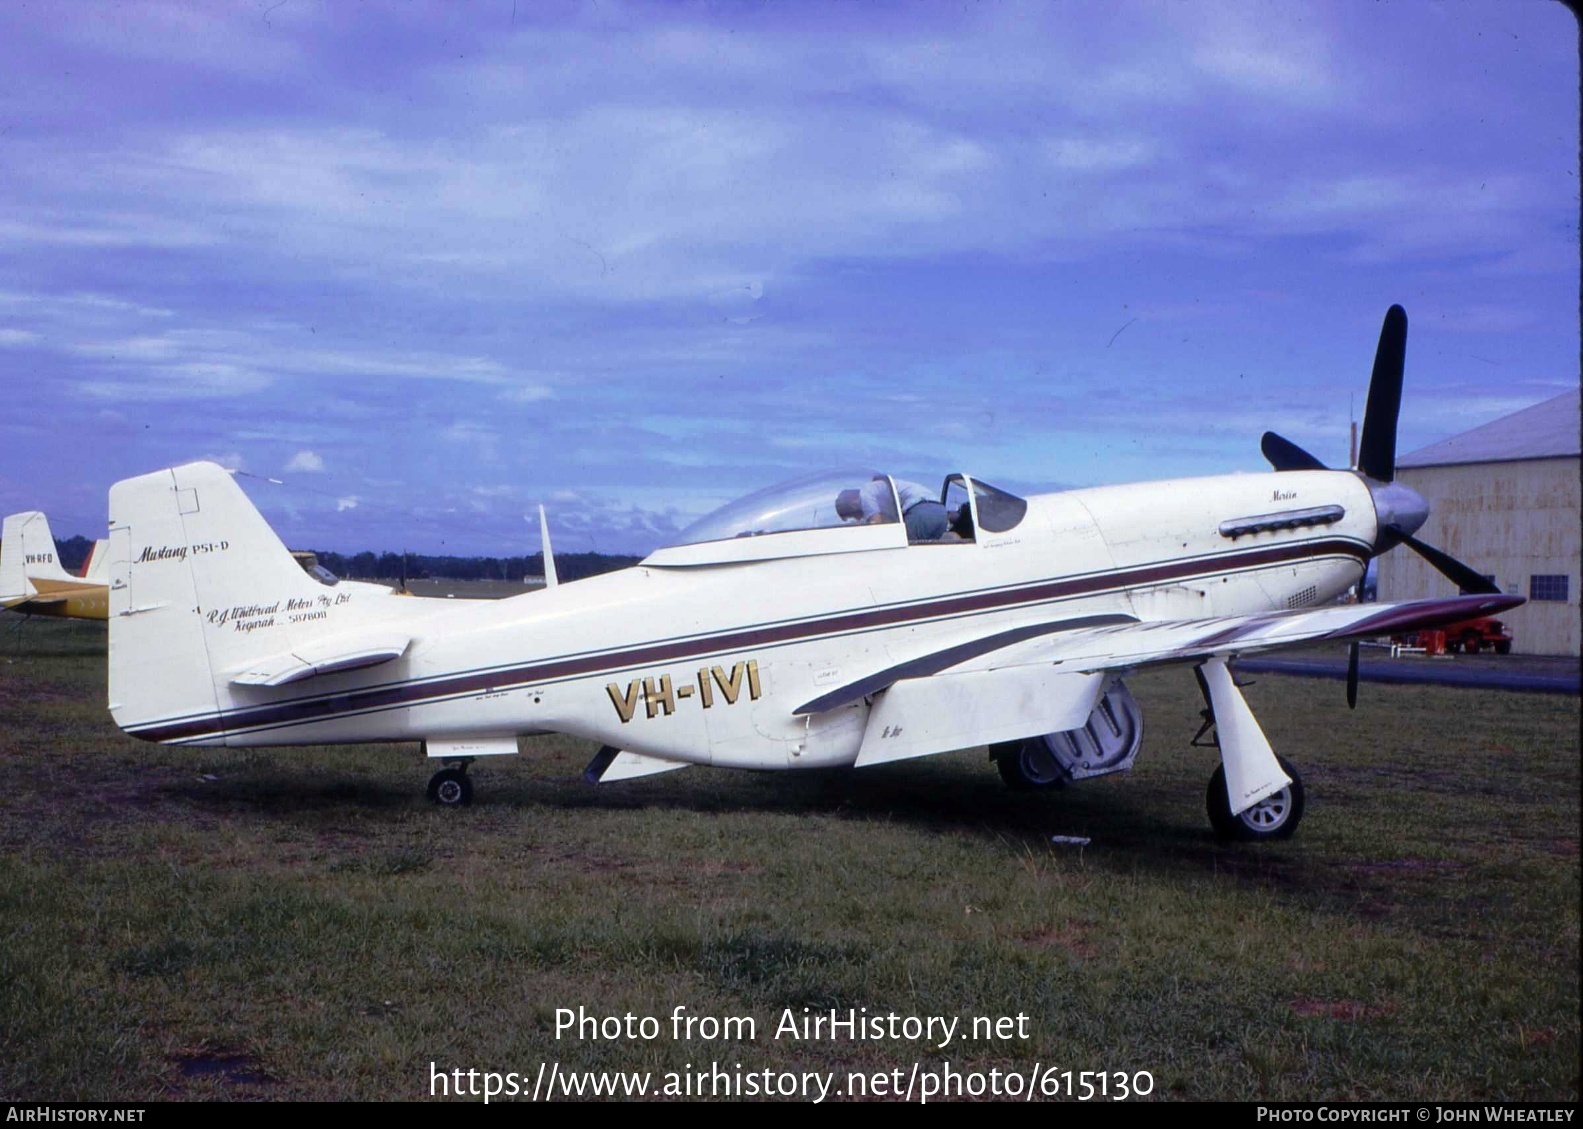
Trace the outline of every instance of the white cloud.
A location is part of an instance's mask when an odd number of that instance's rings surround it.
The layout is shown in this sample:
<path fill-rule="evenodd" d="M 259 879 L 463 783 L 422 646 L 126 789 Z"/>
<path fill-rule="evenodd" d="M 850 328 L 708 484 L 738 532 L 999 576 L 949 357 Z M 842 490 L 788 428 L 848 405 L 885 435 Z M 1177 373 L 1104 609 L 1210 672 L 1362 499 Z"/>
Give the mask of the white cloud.
<path fill-rule="evenodd" d="M 356 496 L 345 496 L 337 499 L 336 506 L 336 512 L 339 513 L 356 509 L 359 503 L 359 498 Z"/>
<path fill-rule="evenodd" d="M 1071 137 L 1046 140 L 1044 147 L 1052 163 L 1061 169 L 1083 172 L 1110 172 L 1149 163 L 1155 148 L 1151 141 L 1119 138 L 1095 138 Z"/>
<path fill-rule="evenodd" d="M 523 403 L 533 403 L 552 398 L 555 394 L 552 388 L 542 384 L 529 383 L 515 386 L 501 394 L 501 399 L 505 401 Z"/>
<path fill-rule="evenodd" d="M 322 472 L 324 468 L 324 462 L 321 456 L 310 450 L 303 450 L 294 454 L 283 469 L 288 472 L 298 471 L 309 472 Z"/>

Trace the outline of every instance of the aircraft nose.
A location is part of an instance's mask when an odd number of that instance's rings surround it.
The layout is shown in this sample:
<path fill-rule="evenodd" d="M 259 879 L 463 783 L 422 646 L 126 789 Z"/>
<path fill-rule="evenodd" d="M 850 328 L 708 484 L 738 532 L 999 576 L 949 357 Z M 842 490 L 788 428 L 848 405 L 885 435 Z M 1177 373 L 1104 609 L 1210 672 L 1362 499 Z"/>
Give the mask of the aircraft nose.
<path fill-rule="evenodd" d="M 1428 503 L 1418 492 L 1396 481 L 1385 483 L 1370 481 L 1368 485 L 1377 516 L 1377 549 L 1381 551 L 1399 542 L 1394 538 L 1390 538 L 1388 530 L 1411 536 L 1425 523 L 1430 512 Z"/>

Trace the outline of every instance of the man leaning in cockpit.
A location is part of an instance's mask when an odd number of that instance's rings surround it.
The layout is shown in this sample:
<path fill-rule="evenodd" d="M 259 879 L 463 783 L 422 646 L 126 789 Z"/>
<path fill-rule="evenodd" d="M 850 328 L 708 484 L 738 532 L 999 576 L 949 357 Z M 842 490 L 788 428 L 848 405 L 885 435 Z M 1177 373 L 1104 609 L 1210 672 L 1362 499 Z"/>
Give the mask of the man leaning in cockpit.
<path fill-rule="evenodd" d="M 945 507 L 932 492 L 922 485 L 898 478 L 888 479 L 884 476 L 878 476 L 861 488 L 841 491 L 836 500 L 836 513 L 844 520 L 874 523 L 898 520 L 889 482 L 894 483 L 909 541 L 932 541 L 943 537 L 948 527 Z"/>

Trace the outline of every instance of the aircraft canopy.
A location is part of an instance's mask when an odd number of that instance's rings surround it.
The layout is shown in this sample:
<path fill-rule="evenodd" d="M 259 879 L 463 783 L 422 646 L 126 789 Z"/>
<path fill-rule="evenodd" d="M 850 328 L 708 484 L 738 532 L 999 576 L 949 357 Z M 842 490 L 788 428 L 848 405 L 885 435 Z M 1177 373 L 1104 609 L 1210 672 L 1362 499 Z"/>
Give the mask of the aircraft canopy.
<path fill-rule="evenodd" d="M 769 534 L 840 527 L 847 524 L 836 512 L 836 499 L 842 491 L 860 489 L 882 475 L 870 470 L 854 469 L 819 472 L 767 487 L 722 506 L 685 529 L 667 548 Z M 883 517 L 877 524 L 895 521 L 890 517 Z"/>

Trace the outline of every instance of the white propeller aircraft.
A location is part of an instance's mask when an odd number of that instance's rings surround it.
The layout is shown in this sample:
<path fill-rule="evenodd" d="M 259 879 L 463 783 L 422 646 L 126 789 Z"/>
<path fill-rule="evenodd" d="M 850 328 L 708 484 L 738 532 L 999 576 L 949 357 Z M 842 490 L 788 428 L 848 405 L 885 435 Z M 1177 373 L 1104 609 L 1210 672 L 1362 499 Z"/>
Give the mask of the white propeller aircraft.
<path fill-rule="evenodd" d="M 953 528 L 943 539 L 909 543 L 892 479 L 862 471 L 815 476 L 753 494 L 708 516 L 635 567 L 498 601 L 417 601 L 365 586 L 322 583 L 302 571 L 226 470 L 201 462 L 121 481 L 110 490 L 109 708 L 127 733 L 166 744 L 252 746 L 415 740 L 446 767 L 430 780 L 430 797 L 450 805 L 470 802 L 473 758 L 518 752 L 518 736 L 559 731 L 602 744 L 586 775 L 605 782 L 695 765 L 768 770 L 865 766 L 987 744 L 1008 784 L 1041 788 L 1130 768 L 1142 739 L 1141 715 L 1122 678 L 1151 663 L 1194 663 L 1215 724 L 1222 761 L 1208 787 L 1211 825 L 1226 838 L 1288 837 L 1304 812 L 1298 772 L 1273 752 L 1226 665 L 1238 656 L 1316 640 L 1353 640 L 1497 613 L 1523 602 L 1412 535 L 1428 516 L 1424 499 L 1392 479 L 1407 318 L 1392 306 L 1381 333 L 1357 470 L 1334 470 L 1272 433 L 1262 443 L 1275 472 L 1086 489 L 1022 498 L 962 474 L 949 475 L 940 492 Z M 1473 595 L 1390 604 L 1331 604 L 1359 581 L 1370 558 L 1405 543 Z M 846 522 L 836 513 L 838 494 L 866 486 L 883 494 L 890 520 Z M 1355 701 L 1357 670 L 1354 644 L 1347 696 Z"/>

